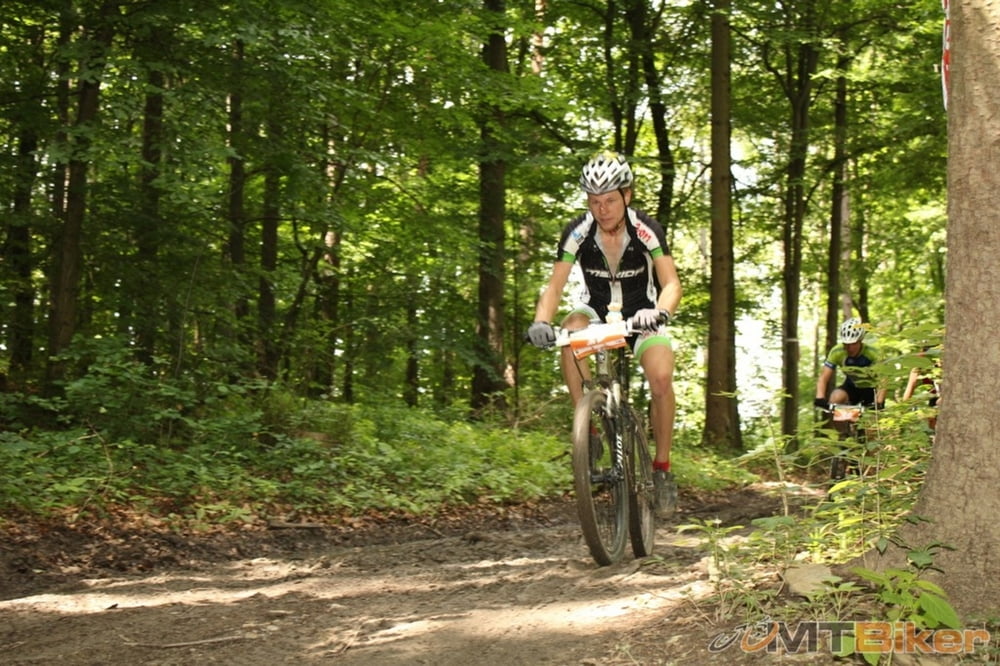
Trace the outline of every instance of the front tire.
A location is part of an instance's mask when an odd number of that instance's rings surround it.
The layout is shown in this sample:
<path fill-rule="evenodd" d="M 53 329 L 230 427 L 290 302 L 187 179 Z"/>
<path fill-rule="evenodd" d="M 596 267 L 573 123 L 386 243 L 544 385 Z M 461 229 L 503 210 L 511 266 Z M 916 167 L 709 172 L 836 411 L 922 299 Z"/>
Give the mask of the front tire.
<path fill-rule="evenodd" d="M 607 394 L 602 389 L 586 393 L 576 407 L 573 431 L 573 467 L 577 509 L 583 535 L 592 556 L 598 565 L 605 566 L 618 562 L 624 554 L 628 530 L 628 500 L 625 460 L 615 461 L 617 426 L 606 414 Z"/>
<path fill-rule="evenodd" d="M 639 558 L 651 555 L 654 548 L 656 520 L 652 459 L 644 425 L 638 413 L 629 406 L 625 431 L 629 439 L 626 443 L 627 456 L 630 462 L 629 507 L 629 530 L 632 548 L 635 557 Z"/>

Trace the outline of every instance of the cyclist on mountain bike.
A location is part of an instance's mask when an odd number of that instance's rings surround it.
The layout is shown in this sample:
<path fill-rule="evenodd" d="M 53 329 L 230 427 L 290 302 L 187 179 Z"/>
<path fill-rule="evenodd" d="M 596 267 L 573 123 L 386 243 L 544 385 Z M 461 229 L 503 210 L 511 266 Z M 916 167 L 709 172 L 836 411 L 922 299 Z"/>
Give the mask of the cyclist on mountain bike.
<path fill-rule="evenodd" d="M 825 360 L 817 381 L 814 404 L 819 408 L 828 409 L 831 404 L 837 405 L 858 404 L 880 408 L 884 405 L 886 390 L 877 386 L 877 379 L 869 368 L 881 359 L 877 348 L 864 342 L 866 327 L 859 318 L 850 318 L 843 323 L 839 331 L 839 343 L 830 350 Z M 827 395 L 828 388 L 836 377 L 837 367 L 843 370 L 845 377 L 844 382 Z"/>
<path fill-rule="evenodd" d="M 673 315 L 681 298 L 682 287 L 661 225 L 645 213 L 630 207 L 633 196 L 633 174 L 626 158 L 609 150 L 594 155 L 583 168 L 579 182 L 586 194 L 588 211 L 569 222 L 562 231 L 551 276 L 537 303 L 535 320 L 527 332 L 531 342 L 541 348 L 550 347 L 556 339 L 552 324 L 574 264 L 579 262 L 584 284 L 579 300 L 560 325 L 570 331 L 584 329 L 594 319 L 604 320 L 612 304 L 619 306 L 623 317 L 632 319 L 635 327 L 644 331 L 633 340 L 633 349 L 642 366 L 651 394 L 651 420 L 656 449 L 653 466 L 657 513 L 664 517 L 676 509 L 676 485 L 669 467 L 675 412 L 675 396 L 673 388 L 674 355 L 671 339 L 662 323 Z M 562 373 L 574 404 L 583 396 L 583 381 L 589 378 L 589 366 L 577 362 L 569 347 L 563 349 L 561 359 Z"/>

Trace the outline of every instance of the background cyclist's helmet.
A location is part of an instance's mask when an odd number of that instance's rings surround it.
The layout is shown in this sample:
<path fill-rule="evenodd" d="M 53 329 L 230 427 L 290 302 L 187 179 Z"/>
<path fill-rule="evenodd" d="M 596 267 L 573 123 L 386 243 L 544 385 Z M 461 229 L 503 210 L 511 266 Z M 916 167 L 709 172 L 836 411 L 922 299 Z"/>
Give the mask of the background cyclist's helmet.
<path fill-rule="evenodd" d="M 583 168 L 579 183 L 584 191 L 590 194 L 602 194 L 630 187 L 633 183 L 633 174 L 625 157 L 613 151 L 603 151 L 593 156 Z"/>
<path fill-rule="evenodd" d="M 849 344 L 858 342 L 862 340 L 865 334 L 865 330 L 863 326 L 862 321 L 858 318 L 850 318 L 841 325 L 839 333 L 840 342 L 844 344 Z"/>

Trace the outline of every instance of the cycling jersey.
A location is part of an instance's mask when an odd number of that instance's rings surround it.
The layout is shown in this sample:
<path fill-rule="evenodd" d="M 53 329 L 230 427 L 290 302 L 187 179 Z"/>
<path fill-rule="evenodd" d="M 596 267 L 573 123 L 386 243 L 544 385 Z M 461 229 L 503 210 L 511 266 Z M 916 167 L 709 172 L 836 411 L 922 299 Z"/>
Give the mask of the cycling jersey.
<path fill-rule="evenodd" d="M 654 307 L 660 290 L 652 260 L 670 253 L 663 228 L 658 222 L 643 212 L 627 208 L 624 245 L 617 270 L 612 273 L 597 239 L 598 226 L 592 214 L 588 212 L 571 221 L 564 229 L 558 246 L 557 261 L 578 262 L 583 274 L 584 285 L 579 302 L 589 306 L 604 320 L 611 302 L 622 302 L 622 315 L 627 318 L 640 309 Z"/>
<path fill-rule="evenodd" d="M 844 387 L 872 388 L 876 386 L 876 379 L 873 373 L 867 369 L 879 360 L 878 349 L 867 344 L 863 344 L 860 353 L 854 357 L 850 357 L 843 344 L 839 344 L 831 349 L 823 365 L 834 370 L 840 367 L 845 375 Z"/>

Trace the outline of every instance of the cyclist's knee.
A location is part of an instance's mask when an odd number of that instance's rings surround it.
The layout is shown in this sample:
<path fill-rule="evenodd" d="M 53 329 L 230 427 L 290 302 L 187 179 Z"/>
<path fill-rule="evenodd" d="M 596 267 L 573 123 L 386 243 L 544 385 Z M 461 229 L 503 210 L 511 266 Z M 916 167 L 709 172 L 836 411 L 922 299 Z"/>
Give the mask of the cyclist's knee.
<path fill-rule="evenodd" d="M 561 327 L 570 330 L 580 330 L 587 327 L 590 323 L 589 317 L 584 313 L 576 311 L 571 313 L 564 318 L 561 323 Z"/>
<path fill-rule="evenodd" d="M 654 399 L 673 398 L 674 395 L 672 377 L 670 373 L 646 373 L 646 379 L 649 385 L 651 397 Z"/>

